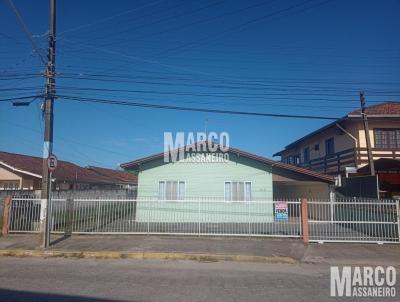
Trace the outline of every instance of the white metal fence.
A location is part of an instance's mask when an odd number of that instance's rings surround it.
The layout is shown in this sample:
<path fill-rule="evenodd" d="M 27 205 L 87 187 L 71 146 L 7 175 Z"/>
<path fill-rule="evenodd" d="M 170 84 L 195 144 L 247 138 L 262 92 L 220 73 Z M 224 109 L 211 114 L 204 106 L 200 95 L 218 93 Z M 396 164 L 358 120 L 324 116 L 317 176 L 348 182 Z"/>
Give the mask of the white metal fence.
<path fill-rule="evenodd" d="M 300 201 L 284 201 L 285 205 L 291 214 L 287 219 L 277 219 L 274 211 L 277 203 L 282 204 L 282 201 L 236 201 L 230 202 L 213 199 L 206 198 L 202 199 L 189 199 L 174 201 L 147 199 L 143 200 L 121 199 L 110 200 L 86 199 L 53 199 L 51 203 L 51 216 L 50 223 L 51 231 L 55 233 L 68 232 L 78 234 L 169 234 L 192 235 L 267 236 L 292 237 L 301 237 Z M 13 198 L 12 200 L 9 223 L 9 232 L 39 232 L 40 199 Z"/>
<path fill-rule="evenodd" d="M 308 219 L 309 240 L 313 242 L 334 241 L 367 242 L 383 242 L 398 243 L 400 230 L 398 201 L 388 200 L 360 201 L 362 200 L 308 201 L 308 217 L 302 217 L 300 200 L 254 201 L 236 201 L 230 202 L 207 198 L 172 201 L 147 199 L 136 200 L 132 199 L 52 199 L 50 211 L 51 215 L 50 221 L 51 233 L 86 234 L 150 234 L 195 235 L 278 237 L 288 237 L 299 238 L 303 236 L 302 219 Z M 40 199 L 12 198 L 9 222 L 9 232 L 39 232 Z"/>
<path fill-rule="evenodd" d="M 309 235 L 310 241 L 318 242 L 325 241 L 329 241 L 344 242 L 348 241 L 355 242 L 379 242 L 384 243 L 399 242 L 400 225 L 399 220 L 400 216 L 399 209 L 399 201 L 389 200 L 340 200 L 335 202 L 319 201 L 308 201 L 308 207 L 309 217 L 308 215 Z"/>

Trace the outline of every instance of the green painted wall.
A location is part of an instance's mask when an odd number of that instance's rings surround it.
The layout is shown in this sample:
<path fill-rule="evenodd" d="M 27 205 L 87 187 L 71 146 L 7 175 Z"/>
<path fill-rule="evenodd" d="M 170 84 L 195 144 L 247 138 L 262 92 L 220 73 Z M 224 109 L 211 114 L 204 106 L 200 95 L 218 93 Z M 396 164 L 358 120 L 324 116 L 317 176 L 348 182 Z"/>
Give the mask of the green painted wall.
<path fill-rule="evenodd" d="M 143 221 L 156 221 L 165 222 L 182 221 L 189 222 L 198 221 L 199 217 L 203 222 L 267 222 L 273 219 L 273 208 L 271 203 L 264 203 L 252 202 L 248 203 L 224 201 L 224 181 L 250 181 L 252 185 L 252 200 L 257 201 L 263 200 L 272 201 L 273 191 L 271 167 L 250 159 L 238 156 L 230 153 L 228 162 L 199 163 L 187 162 L 164 163 L 162 159 L 152 161 L 141 165 L 139 171 L 130 171 L 138 173 L 138 199 L 158 199 L 159 181 L 166 180 L 173 180 L 186 181 L 186 198 L 208 198 L 219 199 L 219 202 L 201 203 L 199 216 L 199 202 L 174 202 L 164 201 L 147 203 L 143 201 L 138 203 L 137 214 L 137 219 Z"/>

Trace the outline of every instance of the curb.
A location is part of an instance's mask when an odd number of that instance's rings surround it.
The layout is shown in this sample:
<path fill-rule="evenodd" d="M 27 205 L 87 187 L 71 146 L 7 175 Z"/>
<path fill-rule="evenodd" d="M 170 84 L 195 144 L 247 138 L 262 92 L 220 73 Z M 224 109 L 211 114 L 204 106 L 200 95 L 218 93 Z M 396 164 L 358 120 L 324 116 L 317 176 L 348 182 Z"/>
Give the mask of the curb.
<path fill-rule="evenodd" d="M 220 261 L 243 262 L 267 263 L 278 264 L 297 264 L 300 262 L 292 257 L 282 256 L 260 256 L 238 255 L 216 254 L 194 253 L 179 253 L 157 252 L 118 252 L 74 251 L 50 250 L 25 250 L 15 249 L 13 250 L 0 250 L 0 257 L 52 257 L 75 258 L 104 259 L 123 259 L 146 260 L 187 260 L 203 262 L 216 262 Z"/>

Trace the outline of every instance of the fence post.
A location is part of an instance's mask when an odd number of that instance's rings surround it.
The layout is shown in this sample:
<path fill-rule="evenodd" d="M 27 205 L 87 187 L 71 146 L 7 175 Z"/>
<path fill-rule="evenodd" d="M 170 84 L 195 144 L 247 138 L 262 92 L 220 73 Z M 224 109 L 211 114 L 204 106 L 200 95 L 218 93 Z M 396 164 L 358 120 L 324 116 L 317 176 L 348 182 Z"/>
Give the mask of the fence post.
<path fill-rule="evenodd" d="M 97 202 L 97 212 L 96 227 L 96 232 L 99 232 L 100 222 L 101 212 L 100 214 L 101 210 L 101 206 L 100 201 L 99 199 Z"/>
<path fill-rule="evenodd" d="M 133 221 L 136 222 L 137 205 L 137 197 L 134 197 L 133 206 Z"/>
<path fill-rule="evenodd" d="M 396 202 L 396 206 L 397 218 L 397 225 L 398 235 L 399 243 L 400 241 L 400 202 L 397 198 Z"/>
<path fill-rule="evenodd" d="M 152 207 L 150 206 L 148 206 L 147 222 L 147 235 L 149 235 L 150 231 L 150 217 L 152 209 Z M 151 203 L 152 202 L 153 202 L 152 198 L 151 198 L 147 201 Z M 158 203 L 156 203 L 156 206 L 158 206 Z"/>
<path fill-rule="evenodd" d="M 69 197 L 66 201 L 66 217 L 65 232 L 65 236 L 72 236 L 73 212 L 74 203 L 73 198 Z"/>
<path fill-rule="evenodd" d="M 309 242 L 309 238 L 308 219 L 308 205 L 307 200 L 306 198 L 302 198 L 301 201 L 301 207 L 302 229 L 303 241 L 304 243 L 308 243 Z"/>
<path fill-rule="evenodd" d="M 4 236 L 8 235 L 9 225 L 10 210 L 11 204 L 11 196 L 9 195 L 7 195 L 4 200 L 3 215 L 3 216 L 2 235 Z"/>
<path fill-rule="evenodd" d="M 250 238 L 251 236 L 251 215 L 250 210 L 251 212 L 250 205 L 250 201 L 247 202 L 248 206 L 248 234 Z"/>
<path fill-rule="evenodd" d="M 201 234 L 201 207 L 200 198 L 198 198 L 198 234 L 199 238 Z"/>

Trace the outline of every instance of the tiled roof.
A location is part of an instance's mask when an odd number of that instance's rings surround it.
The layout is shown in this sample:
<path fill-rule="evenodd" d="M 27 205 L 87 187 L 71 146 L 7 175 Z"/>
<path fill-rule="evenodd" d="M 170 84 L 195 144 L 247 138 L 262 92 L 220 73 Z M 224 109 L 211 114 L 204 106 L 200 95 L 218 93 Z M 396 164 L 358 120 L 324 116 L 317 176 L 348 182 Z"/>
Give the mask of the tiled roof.
<path fill-rule="evenodd" d="M 388 101 L 389 102 L 382 103 L 375 105 L 367 107 L 365 111 L 367 115 L 400 115 L 400 102 Z M 348 114 L 348 116 L 357 115 L 361 113 L 361 109 L 358 109 Z"/>
<path fill-rule="evenodd" d="M 100 175 L 108 177 L 117 180 L 121 183 L 132 184 L 137 184 L 138 179 L 137 176 L 125 171 L 105 168 L 92 166 L 89 166 L 86 168 Z"/>
<path fill-rule="evenodd" d="M 293 172 L 305 175 L 328 182 L 333 183 L 334 179 L 332 176 L 313 171 L 305 168 L 295 166 L 276 161 L 235 148 L 229 147 L 228 152 L 252 159 L 279 169 Z M 163 158 L 164 156 L 164 152 L 156 154 L 129 162 L 119 165 L 123 168 L 134 168 L 146 162 L 149 162 L 153 160 Z M 216 144 L 215 145 L 220 149 L 220 145 Z"/>
<path fill-rule="evenodd" d="M 120 180 L 101 175 L 95 172 L 77 165 L 70 162 L 59 160 L 57 168 L 53 173 L 52 177 L 59 181 L 73 182 L 73 181 L 85 183 L 89 183 L 112 184 L 119 183 Z M 30 174 L 36 177 L 41 177 L 43 159 L 39 157 L 18 154 L 0 151 L 0 163 L 3 163 L 22 173 Z"/>

